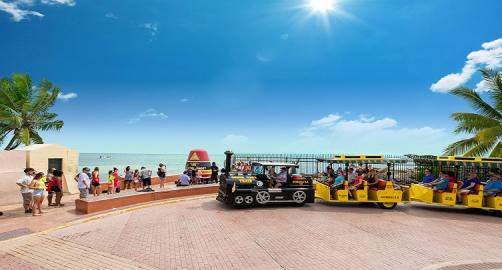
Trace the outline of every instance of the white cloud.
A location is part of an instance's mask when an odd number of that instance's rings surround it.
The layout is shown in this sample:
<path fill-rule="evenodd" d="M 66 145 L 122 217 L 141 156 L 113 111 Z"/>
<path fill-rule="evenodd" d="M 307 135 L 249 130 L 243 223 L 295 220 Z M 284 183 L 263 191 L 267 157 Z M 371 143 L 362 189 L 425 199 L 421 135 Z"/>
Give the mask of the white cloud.
<path fill-rule="evenodd" d="M 449 74 L 445 76 L 435 83 L 431 85 L 431 90 L 435 92 L 447 92 L 468 82 L 479 68 L 487 68 L 493 69 L 502 68 L 502 38 L 482 44 L 482 50 L 474 51 L 468 54 L 467 59 L 461 72 Z"/>
<path fill-rule="evenodd" d="M 57 98 L 58 99 L 63 101 L 67 101 L 71 99 L 77 98 L 79 96 L 75 93 L 71 92 L 70 93 L 62 94 L 64 93 L 59 93 L 59 94 Z"/>
<path fill-rule="evenodd" d="M 312 126 L 330 126 L 332 125 L 342 117 L 337 114 L 329 114 L 329 115 L 318 120 L 313 120 L 311 123 Z"/>
<path fill-rule="evenodd" d="M 114 19 L 118 19 L 118 18 L 115 14 L 111 12 L 107 12 L 104 16 L 105 18 Z"/>
<path fill-rule="evenodd" d="M 153 40 L 157 34 L 158 30 L 158 26 L 157 23 L 145 23 L 141 25 L 143 28 L 147 29 L 150 36 L 150 42 L 153 41 Z"/>
<path fill-rule="evenodd" d="M 11 19 L 16 22 L 26 19 L 30 16 L 35 16 L 41 18 L 45 16 L 41 13 L 27 8 L 25 7 L 32 7 L 38 5 L 36 4 L 43 5 L 57 5 L 76 6 L 76 0 L 42 0 L 38 1 L 34 0 L 13 0 L 9 1 L 5 0 L 0 0 L 0 11 L 3 11 L 11 15 Z"/>
<path fill-rule="evenodd" d="M 302 130 L 300 135 L 304 137 L 311 137 L 315 135 L 315 131 L 319 129 L 332 126 L 337 121 L 342 118 L 341 117 L 341 116 L 337 114 L 329 114 L 329 115 L 320 119 L 311 121 L 311 126 Z"/>
<path fill-rule="evenodd" d="M 183 98 L 179 101 L 183 103 L 190 101 L 188 100 L 190 99 L 185 98 Z"/>
<path fill-rule="evenodd" d="M 43 4 L 52 5 L 61 5 L 74 6 L 76 5 L 76 1 L 74 0 L 41 0 L 42 5 Z"/>
<path fill-rule="evenodd" d="M 446 144 L 450 142 L 452 136 L 444 129 L 438 129 L 427 126 L 421 127 L 399 127 L 398 122 L 394 119 L 387 117 L 379 119 L 372 117 L 362 115 L 357 119 L 344 119 L 336 114 L 331 114 L 326 117 L 312 121 L 311 125 L 300 132 L 300 140 L 296 144 L 301 146 L 319 151 L 328 151 L 340 153 L 372 153 L 376 154 L 383 153 L 401 153 L 401 154 L 418 152 L 423 153 L 440 153 Z M 320 122 L 324 122 L 319 127 L 312 124 Z M 334 121 L 319 121 L 324 119 L 330 119 Z"/>
<path fill-rule="evenodd" d="M 247 136 L 231 134 L 227 134 L 222 140 L 223 143 L 230 144 L 239 144 L 247 142 L 249 139 Z"/>
<path fill-rule="evenodd" d="M 7 2 L 0 0 L 0 10 L 5 12 L 11 15 L 11 19 L 16 22 L 18 22 L 30 16 L 44 17 L 44 15 L 36 11 L 29 10 L 21 8 L 20 6 L 23 5 L 32 5 L 27 2 Z"/>
<path fill-rule="evenodd" d="M 271 60 L 270 57 L 267 56 L 261 53 L 257 53 L 256 55 L 256 59 L 261 62 L 266 63 L 270 61 Z"/>
<path fill-rule="evenodd" d="M 134 124 L 139 122 L 143 119 L 146 118 L 150 118 L 167 119 L 168 117 L 165 113 L 161 112 L 157 112 L 155 109 L 151 108 L 147 110 L 134 117 L 129 120 L 129 124 Z"/>

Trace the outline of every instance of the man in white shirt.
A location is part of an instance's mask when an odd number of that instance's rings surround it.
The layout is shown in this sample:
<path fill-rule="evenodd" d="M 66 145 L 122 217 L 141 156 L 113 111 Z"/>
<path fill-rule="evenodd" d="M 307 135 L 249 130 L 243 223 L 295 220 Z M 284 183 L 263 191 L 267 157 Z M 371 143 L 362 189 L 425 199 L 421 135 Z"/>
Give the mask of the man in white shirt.
<path fill-rule="evenodd" d="M 24 171 L 25 175 L 18 179 L 16 183 L 20 187 L 20 191 L 23 199 L 23 206 L 25 210 L 25 213 L 31 213 L 32 211 L 33 202 L 33 198 L 32 194 L 33 190 L 29 188 L 29 187 L 36 172 L 33 168 L 26 168 Z"/>
<path fill-rule="evenodd" d="M 188 176 L 186 171 L 184 171 L 182 175 L 180 177 L 177 183 L 177 186 L 189 186 L 190 184 L 190 177 Z"/>
<path fill-rule="evenodd" d="M 87 175 L 90 173 L 90 169 L 88 167 L 84 167 L 82 171 L 78 176 L 77 181 L 77 185 L 80 192 L 80 198 L 82 199 L 87 198 L 89 194 L 90 180 L 89 176 Z"/>

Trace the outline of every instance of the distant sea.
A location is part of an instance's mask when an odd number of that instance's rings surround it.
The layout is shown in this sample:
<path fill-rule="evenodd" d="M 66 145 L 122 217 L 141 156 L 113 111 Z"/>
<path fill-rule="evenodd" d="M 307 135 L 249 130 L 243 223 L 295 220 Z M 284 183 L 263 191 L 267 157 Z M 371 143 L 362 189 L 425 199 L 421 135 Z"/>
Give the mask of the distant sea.
<path fill-rule="evenodd" d="M 79 171 L 84 167 L 88 167 L 92 169 L 98 166 L 102 175 L 113 169 L 114 167 L 118 168 L 120 173 L 122 174 L 126 166 L 131 166 L 131 169 L 139 169 L 143 166 L 153 171 L 154 176 L 160 162 L 167 165 L 168 173 L 169 175 L 174 174 L 179 174 L 183 172 L 188 156 L 188 154 L 134 154 L 112 153 L 81 153 L 79 163 Z M 209 153 L 211 161 L 215 161 L 220 168 L 223 166 L 225 157 L 223 154 L 213 155 Z"/>

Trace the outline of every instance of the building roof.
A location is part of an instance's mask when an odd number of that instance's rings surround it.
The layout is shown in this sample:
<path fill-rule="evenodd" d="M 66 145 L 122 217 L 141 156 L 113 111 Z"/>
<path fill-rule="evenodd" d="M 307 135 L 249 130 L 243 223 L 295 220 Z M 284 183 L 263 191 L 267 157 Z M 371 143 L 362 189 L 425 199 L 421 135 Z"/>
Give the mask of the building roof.
<path fill-rule="evenodd" d="M 75 151 L 74 150 L 62 145 L 56 144 L 31 144 L 33 145 L 29 145 L 22 148 L 16 149 L 13 151 L 31 151 L 38 150 L 46 148 L 64 148 Z"/>

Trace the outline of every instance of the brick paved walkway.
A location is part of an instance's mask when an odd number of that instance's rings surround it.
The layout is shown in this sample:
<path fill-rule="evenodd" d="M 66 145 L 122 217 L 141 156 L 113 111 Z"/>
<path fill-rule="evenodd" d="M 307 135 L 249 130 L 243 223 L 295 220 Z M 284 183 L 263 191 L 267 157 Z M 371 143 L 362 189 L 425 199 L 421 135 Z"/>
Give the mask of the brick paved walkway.
<path fill-rule="evenodd" d="M 303 207 L 270 207 L 241 210 L 228 208 L 211 198 L 205 198 L 135 210 L 36 235 L 0 242 L 0 265 L 13 265 L 12 269 L 37 269 L 44 266 L 51 269 L 58 269 L 63 266 L 67 269 L 101 269 L 108 265 L 110 269 L 143 269 L 150 267 L 157 269 L 422 269 L 499 269 L 502 265 L 502 219 L 479 211 L 450 209 L 416 205 L 399 206 L 394 211 L 385 211 L 371 206 L 314 204 Z M 60 249 L 63 255 L 57 259 L 49 255 Z"/>

